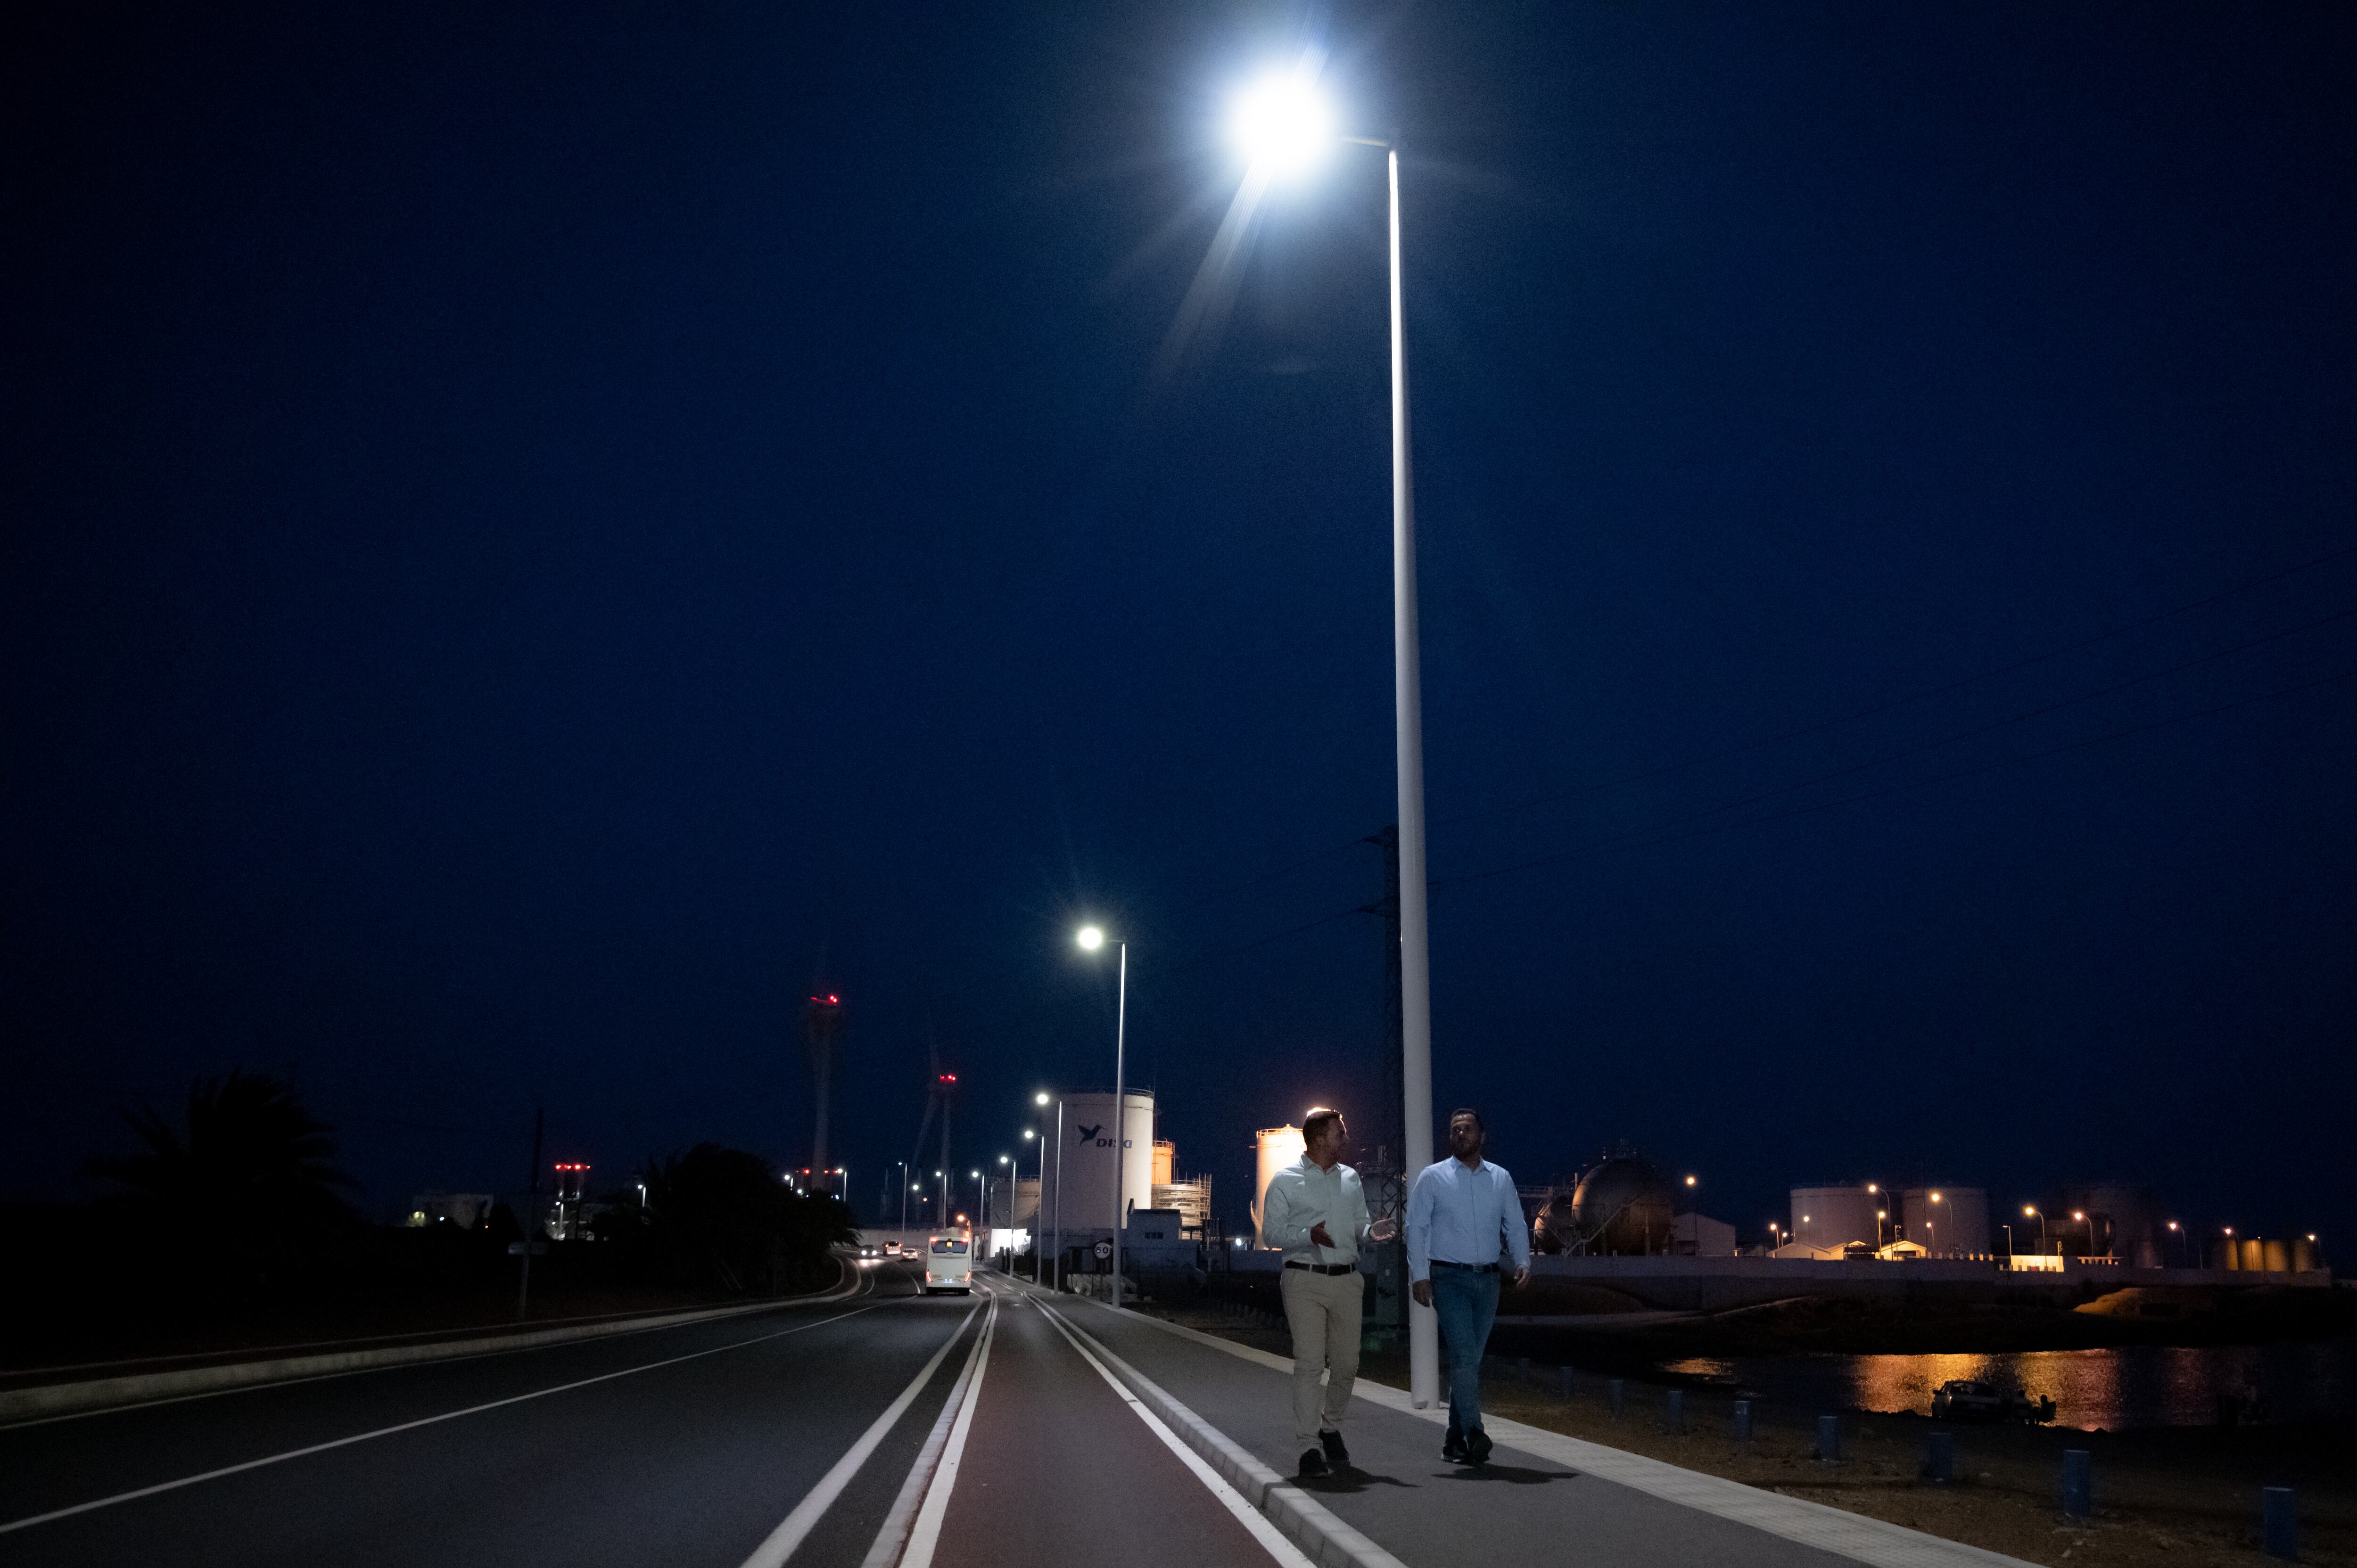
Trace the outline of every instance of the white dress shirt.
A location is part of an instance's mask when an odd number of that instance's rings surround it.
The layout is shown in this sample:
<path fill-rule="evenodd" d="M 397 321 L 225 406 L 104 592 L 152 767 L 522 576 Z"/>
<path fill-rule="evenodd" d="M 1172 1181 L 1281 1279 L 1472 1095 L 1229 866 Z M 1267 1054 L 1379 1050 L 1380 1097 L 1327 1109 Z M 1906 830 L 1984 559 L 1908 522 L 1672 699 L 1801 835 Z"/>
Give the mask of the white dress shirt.
<path fill-rule="evenodd" d="M 1338 1161 L 1330 1169 L 1318 1166 L 1306 1153 L 1294 1164 L 1275 1172 L 1263 1198 L 1262 1232 L 1266 1243 L 1283 1250 L 1286 1261 L 1325 1266 L 1355 1262 L 1371 1221 L 1360 1178 L 1353 1168 Z M 1312 1227 L 1322 1223 L 1335 1244 L 1321 1248 L 1309 1239 Z"/>
<path fill-rule="evenodd" d="M 1485 1161 L 1471 1169 L 1453 1156 L 1430 1165 L 1418 1174 L 1409 1194 L 1406 1220 L 1410 1283 L 1427 1280 L 1433 1260 L 1472 1265 L 1497 1264 L 1502 1249 L 1520 1271 L 1530 1264 L 1529 1231 L 1511 1175 L 1502 1167 Z"/>

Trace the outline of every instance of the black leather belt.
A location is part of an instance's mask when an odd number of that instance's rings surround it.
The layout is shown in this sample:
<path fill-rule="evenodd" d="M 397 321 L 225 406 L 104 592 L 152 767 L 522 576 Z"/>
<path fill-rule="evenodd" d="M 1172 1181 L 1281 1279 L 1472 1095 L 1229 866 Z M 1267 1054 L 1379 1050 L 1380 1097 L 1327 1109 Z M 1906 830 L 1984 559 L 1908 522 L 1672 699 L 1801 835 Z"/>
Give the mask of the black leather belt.
<path fill-rule="evenodd" d="M 1301 1270 L 1323 1275 L 1340 1275 L 1355 1272 L 1355 1264 L 1347 1263 L 1331 1265 L 1318 1265 L 1292 1261 L 1287 1261 L 1283 1266 L 1289 1270 Z"/>
<path fill-rule="evenodd" d="M 1500 1270 L 1496 1263 L 1470 1264 L 1446 1260 L 1433 1259 L 1430 1265 L 1435 1268 L 1458 1270 L 1466 1272 L 1496 1273 Z"/>

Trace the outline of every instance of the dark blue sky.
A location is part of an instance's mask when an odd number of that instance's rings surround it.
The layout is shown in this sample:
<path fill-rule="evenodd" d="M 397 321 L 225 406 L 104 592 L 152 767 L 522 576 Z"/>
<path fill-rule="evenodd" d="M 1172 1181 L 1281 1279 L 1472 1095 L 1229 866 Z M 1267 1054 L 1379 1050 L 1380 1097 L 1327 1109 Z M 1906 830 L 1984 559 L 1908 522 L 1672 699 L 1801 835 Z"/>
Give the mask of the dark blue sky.
<path fill-rule="evenodd" d="M 541 1102 L 551 1150 L 617 1177 L 646 1154 L 715 1136 L 801 1164 L 810 1113 L 793 1008 L 815 981 L 847 995 L 842 1151 L 864 1196 L 914 1138 L 931 1038 L 963 1079 L 959 1164 L 1010 1149 L 1031 1087 L 1110 1080 L 1111 986 L 1068 942 L 1084 912 L 1132 934 L 1134 1074 L 1161 1088 L 1165 1132 L 1241 1212 L 1251 1132 L 1319 1099 L 1370 1109 L 1380 1079 L 1382 928 L 1347 912 L 1382 891 L 1369 834 L 1393 818 L 1381 159 L 1351 151 L 1261 208 L 1226 326 L 1156 365 L 1241 169 L 1220 132 L 1229 93 L 1315 40 L 1353 126 L 1403 131 L 1432 821 L 1437 1096 L 1486 1106 L 1502 1162 L 1537 1180 L 1622 1137 L 1704 1178 L 1704 1207 L 1753 1233 L 1792 1181 L 1977 1182 L 2001 1205 L 2062 1178 L 2139 1176 L 2191 1219 L 2337 1230 L 2357 1193 L 2345 1125 L 2357 1073 L 2357 79 L 2349 19 L 2328 7 L 1512 7 L 714 8 L 444 5 L 248 10 L 34 6 L 6 23 L 5 482 L 6 1122 L 0 1190 L 60 1195 L 123 1104 L 237 1064 L 297 1072 L 381 1209 L 424 1186 L 513 1188 Z"/>

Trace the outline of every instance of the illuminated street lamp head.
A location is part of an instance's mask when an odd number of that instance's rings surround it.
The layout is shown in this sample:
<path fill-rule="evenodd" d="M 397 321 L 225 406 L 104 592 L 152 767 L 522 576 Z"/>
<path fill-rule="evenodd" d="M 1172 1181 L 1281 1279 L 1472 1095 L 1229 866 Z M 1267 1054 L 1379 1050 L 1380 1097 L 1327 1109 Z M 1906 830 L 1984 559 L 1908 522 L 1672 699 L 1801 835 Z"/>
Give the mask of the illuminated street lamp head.
<path fill-rule="evenodd" d="M 1050 1095 L 1045 1091 L 1040 1091 L 1035 1095 L 1035 1104 L 1044 1107 L 1050 1102 Z"/>
<path fill-rule="evenodd" d="M 1102 929 L 1092 924 L 1082 928 L 1077 932 L 1076 940 L 1080 948 L 1087 951 L 1096 951 L 1103 946 L 1105 939 Z"/>
<path fill-rule="evenodd" d="M 1684 1185 L 1689 1187 L 1696 1187 L 1698 1179 L 1695 1175 L 1689 1175 L 1684 1177 Z"/>
<path fill-rule="evenodd" d="M 1335 140 L 1330 112 L 1307 74 L 1300 70 L 1272 73 L 1238 95 L 1231 122 L 1233 136 L 1254 165 L 1276 177 L 1306 171 L 1322 157 Z"/>

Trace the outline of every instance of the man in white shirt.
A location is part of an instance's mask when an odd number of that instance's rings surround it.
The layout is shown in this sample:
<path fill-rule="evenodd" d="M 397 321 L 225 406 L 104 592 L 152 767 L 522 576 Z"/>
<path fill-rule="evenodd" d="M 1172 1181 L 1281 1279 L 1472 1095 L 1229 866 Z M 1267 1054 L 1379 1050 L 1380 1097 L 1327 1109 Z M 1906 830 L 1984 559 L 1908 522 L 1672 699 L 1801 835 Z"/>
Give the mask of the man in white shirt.
<path fill-rule="evenodd" d="M 1274 1175 L 1263 1198 L 1262 1236 L 1285 1253 L 1280 1286 L 1294 1347 L 1293 1404 L 1300 1476 L 1320 1477 L 1350 1461 L 1340 1431 L 1358 1369 L 1364 1285 L 1356 1267 L 1361 1241 L 1386 1241 L 1398 1232 L 1394 1220 L 1371 1222 L 1359 1175 L 1340 1160 L 1349 1149 L 1347 1129 L 1339 1112 L 1318 1107 L 1304 1119 L 1305 1155 Z"/>
<path fill-rule="evenodd" d="M 1487 1135 L 1478 1111 L 1464 1107 L 1452 1113 L 1449 1127 L 1451 1158 L 1434 1164 L 1415 1176 L 1406 1210 L 1410 1286 L 1416 1303 L 1437 1311 L 1450 1369 L 1450 1416 L 1442 1454 L 1448 1460 L 1476 1465 L 1485 1462 L 1492 1444 L 1481 1427 L 1478 1375 L 1499 1302 L 1501 1255 L 1510 1260 L 1515 1286 L 1525 1284 L 1530 1272 L 1529 1231 L 1510 1173 L 1481 1157 Z"/>

